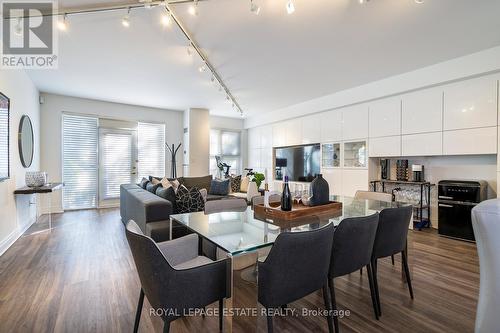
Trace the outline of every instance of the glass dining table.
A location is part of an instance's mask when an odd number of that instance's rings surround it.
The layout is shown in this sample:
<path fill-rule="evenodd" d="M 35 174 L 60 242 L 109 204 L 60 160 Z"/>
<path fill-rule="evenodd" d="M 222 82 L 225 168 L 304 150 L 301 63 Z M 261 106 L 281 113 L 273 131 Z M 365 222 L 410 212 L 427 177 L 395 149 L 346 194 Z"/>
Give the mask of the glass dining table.
<path fill-rule="evenodd" d="M 406 203 L 359 199 L 343 196 L 331 196 L 330 200 L 342 203 L 342 210 L 334 211 L 330 214 L 313 215 L 288 222 L 281 222 L 263 219 L 256 217 L 251 206 L 241 212 L 224 212 L 209 214 L 202 212 L 170 215 L 170 236 L 172 240 L 172 230 L 176 227 L 184 227 L 197 234 L 202 238 L 217 247 L 228 259 L 230 263 L 230 289 L 225 304 L 225 308 L 232 308 L 232 299 L 234 284 L 233 259 L 238 256 L 271 246 L 281 232 L 302 232 L 320 228 L 330 223 L 338 226 L 345 218 L 368 216 L 387 208 L 403 207 Z M 225 316 L 225 331 L 232 332 L 232 316 Z"/>

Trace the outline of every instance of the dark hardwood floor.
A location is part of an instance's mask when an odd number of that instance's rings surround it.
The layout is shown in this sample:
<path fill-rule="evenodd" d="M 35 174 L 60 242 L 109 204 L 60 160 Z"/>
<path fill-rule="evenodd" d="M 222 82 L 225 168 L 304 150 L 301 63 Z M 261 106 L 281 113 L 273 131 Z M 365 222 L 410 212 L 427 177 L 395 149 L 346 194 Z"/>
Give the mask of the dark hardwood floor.
<path fill-rule="evenodd" d="M 54 216 L 55 229 L 50 233 L 43 233 L 21 238 L 0 258 L 0 332 L 131 332 L 139 293 L 139 282 L 117 209 L 70 212 Z M 479 268 L 475 244 L 443 238 L 432 231 L 414 232 L 409 234 L 409 253 L 415 298 L 411 300 L 402 277 L 399 255 L 393 267 L 388 259 L 379 261 L 379 284 L 383 315 L 377 322 L 373 315 L 366 272 L 362 276 L 357 272 L 345 277 L 336 279 L 336 291 L 339 308 L 350 311 L 350 315 L 340 320 L 341 332 L 473 332 L 479 283 Z M 275 318 L 275 332 L 327 332 L 326 321 L 321 317 L 299 315 Z M 218 332 L 217 317 L 185 317 L 172 323 L 171 332 Z M 241 272 L 236 272 L 237 278 L 234 306 L 245 307 L 256 303 L 256 285 L 240 278 Z M 266 331 L 266 321 L 263 317 L 237 316 L 233 325 L 237 332 Z M 139 332 L 161 332 L 162 324 L 160 319 L 149 314 L 149 304 L 145 302 Z M 303 308 L 315 310 L 323 307 L 321 292 L 317 292 L 288 306 L 301 314 Z"/>

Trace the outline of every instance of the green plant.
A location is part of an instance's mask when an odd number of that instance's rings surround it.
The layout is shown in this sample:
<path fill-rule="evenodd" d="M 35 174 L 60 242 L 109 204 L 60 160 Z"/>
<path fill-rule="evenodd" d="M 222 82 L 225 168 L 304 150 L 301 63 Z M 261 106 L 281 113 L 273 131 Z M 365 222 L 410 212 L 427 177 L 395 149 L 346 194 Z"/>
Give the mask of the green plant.
<path fill-rule="evenodd" d="M 260 189 L 261 182 L 265 180 L 265 177 L 263 173 L 260 173 L 256 172 L 255 174 L 254 172 L 253 178 L 250 180 L 256 183 L 258 189 L 259 187 Z"/>

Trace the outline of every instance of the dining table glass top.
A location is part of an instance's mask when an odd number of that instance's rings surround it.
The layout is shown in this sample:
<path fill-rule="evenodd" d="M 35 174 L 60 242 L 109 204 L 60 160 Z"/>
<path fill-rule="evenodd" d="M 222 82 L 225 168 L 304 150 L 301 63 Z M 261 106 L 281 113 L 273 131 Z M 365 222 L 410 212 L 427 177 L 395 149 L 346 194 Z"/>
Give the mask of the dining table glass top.
<path fill-rule="evenodd" d="M 330 223 L 339 224 L 346 218 L 368 216 L 387 208 L 401 207 L 408 204 L 397 202 L 386 202 L 373 200 L 357 199 L 345 196 L 331 196 L 332 201 L 342 202 L 342 210 L 321 216 L 310 216 L 283 223 L 270 220 L 265 221 L 254 216 L 254 211 L 250 205 L 244 212 L 226 212 L 207 214 L 200 212 L 171 215 L 171 222 L 183 225 L 210 241 L 233 256 L 272 245 L 281 232 L 298 232 L 318 229 Z"/>

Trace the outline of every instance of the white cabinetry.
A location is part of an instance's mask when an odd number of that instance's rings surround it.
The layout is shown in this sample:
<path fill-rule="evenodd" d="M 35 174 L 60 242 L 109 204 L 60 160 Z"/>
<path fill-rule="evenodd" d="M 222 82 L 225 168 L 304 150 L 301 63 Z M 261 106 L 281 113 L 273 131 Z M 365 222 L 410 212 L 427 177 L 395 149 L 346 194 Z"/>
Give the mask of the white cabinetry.
<path fill-rule="evenodd" d="M 388 157 L 401 156 L 401 136 L 397 135 L 398 136 L 390 136 L 386 137 L 374 138 L 369 139 L 369 157 Z"/>
<path fill-rule="evenodd" d="M 402 135 L 402 156 L 431 156 L 442 155 L 442 132 L 436 132 L 432 133 L 428 133 L 407 135 Z"/>
<path fill-rule="evenodd" d="M 261 148 L 261 129 L 260 127 L 256 127 L 254 128 L 250 128 L 248 131 L 248 147 L 251 148 Z"/>
<path fill-rule="evenodd" d="M 272 138 L 273 138 L 272 142 L 272 146 L 274 147 L 278 147 L 285 146 L 286 144 L 286 131 L 285 129 L 286 123 L 282 122 L 272 125 Z"/>
<path fill-rule="evenodd" d="M 357 190 L 368 190 L 368 170 L 358 169 L 359 170 L 353 169 L 343 169 L 342 172 L 342 195 L 347 196 L 354 197 Z"/>
<path fill-rule="evenodd" d="M 313 115 L 311 116 L 307 116 L 299 119 L 302 127 L 302 144 L 320 143 L 321 139 L 320 123 L 321 123 L 320 117 L 317 115 Z"/>
<path fill-rule="evenodd" d="M 285 132 L 286 144 L 287 146 L 292 145 L 298 145 L 302 143 L 302 130 L 301 119 L 291 119 L 293 120 L 286 121 L 285 124 Z"/>
<path fill-rule="evenodd" d="M 321 131 L 321 142 L 334 141 L 340 141 L 342 138 L 342 110 L 334 110 L 332 111 L 324 112 L 319 115 L 319 124 Z M 316 125 L 316 129 L 318 128 Z"/>
<path fill-rule="evenodd" d="M 497 154 L 497 126 L 493 127 L 461 130 L 447 131 L 443 132 L 443 155 L 459 155 L 482 154 Z"/>
<path fill-rule="evenodd" d="M 361 105 L 358 105 L 342 109 L 342 139 L 347 140 L 366 139 L 368 136 L 368 106 L 365 104 Z"/>
<path fill-rule="evenodd" d="M 399 97 L 397 98 L 387 98 L 371 103 L 369 107 L 369 137 L 375 137 L 401 135 L 401 101 Z"/>
<path fill-rule="evenodd" d="M 444 130 L 462 129 L 493 126 L 497 125 L 497 81 L 495 77 L 489 76 L 486 77 L 463 81 L 453 84 L 444 87 Z"/>
<path fill-rule="evenodd" d="M 402 97 L 402 134 L 411 134 L 442 131 L 443 97 L 443 89 L 439 87 L 407 94 Z"/>
<path fill-rule="evenodd" d="M 322 169 L 322 173 L 325 180 L 328 182 L 330 195 L 342 195 L 342 170 L 340 169 Z"/>
<path fill-rule="evenodd" d="M 261 148 L 267 148 L 272 147 L 273 143 L 273 137 L 272 126 L 268 125 L 260 128 L 260 136 Z"/>

